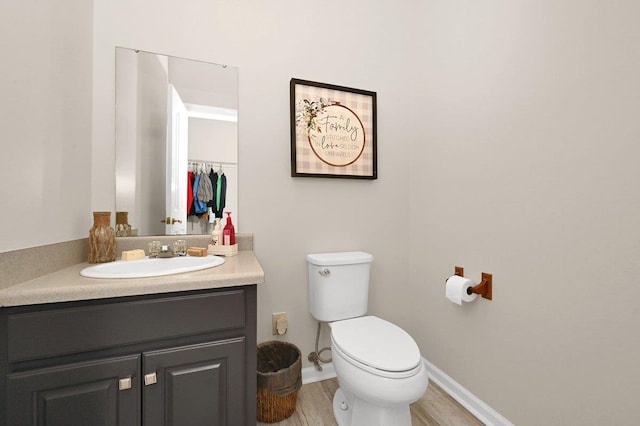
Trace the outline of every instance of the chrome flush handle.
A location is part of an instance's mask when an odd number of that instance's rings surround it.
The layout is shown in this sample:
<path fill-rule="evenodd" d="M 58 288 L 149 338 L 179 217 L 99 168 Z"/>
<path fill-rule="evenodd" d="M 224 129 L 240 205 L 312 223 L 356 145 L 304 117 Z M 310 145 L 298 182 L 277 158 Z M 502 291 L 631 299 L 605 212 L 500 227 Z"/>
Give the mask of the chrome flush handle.
<path fill-rule="evenodd" d="M 319 274 L 323 276 L 325 276 L 325 277 L 330 275 L 330 270 L 327 268 L 326 268 L 323 270 L 318 271 Z"/>

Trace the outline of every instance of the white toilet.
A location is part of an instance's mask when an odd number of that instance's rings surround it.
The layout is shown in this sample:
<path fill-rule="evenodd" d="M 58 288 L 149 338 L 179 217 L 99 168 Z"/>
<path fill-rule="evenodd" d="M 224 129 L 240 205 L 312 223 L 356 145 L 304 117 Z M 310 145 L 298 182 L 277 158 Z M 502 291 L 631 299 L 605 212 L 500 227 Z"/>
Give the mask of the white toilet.
<path fill-rule="evenodd" d="M 332 359 L 340 386 L 335 394 L 333 402 L 334 416 L 340 426 L 394 426 L 411 425 L 409 405 L 419 399 L 425 393 L 428 383 L 428 377 L 417 345 L 410 335 L 396 325 L 374 316 L 363 316 L 367 313 L 370 266 L 373 259 L 372 255 L 362 252 L 307 254 L 309 279 L 309 304 L 311 313 L 316 320 L 330 323 Z"/>

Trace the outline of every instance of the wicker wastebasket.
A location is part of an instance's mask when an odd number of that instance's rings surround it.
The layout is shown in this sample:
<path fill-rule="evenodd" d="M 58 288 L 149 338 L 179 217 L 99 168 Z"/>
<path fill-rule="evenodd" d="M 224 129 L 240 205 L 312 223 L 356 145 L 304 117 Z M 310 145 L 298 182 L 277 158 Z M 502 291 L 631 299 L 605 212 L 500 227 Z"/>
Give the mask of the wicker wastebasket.
<path fill-rule="evenodd" d="M 282 421 L 292 415 L 296 408 L 297 394 L 302 384 L 301 375 L 301 352 L 294 344 L 280 341 L 270 341 L 258 345 L 257 350 L 257 421 L 269 423 Z"/>

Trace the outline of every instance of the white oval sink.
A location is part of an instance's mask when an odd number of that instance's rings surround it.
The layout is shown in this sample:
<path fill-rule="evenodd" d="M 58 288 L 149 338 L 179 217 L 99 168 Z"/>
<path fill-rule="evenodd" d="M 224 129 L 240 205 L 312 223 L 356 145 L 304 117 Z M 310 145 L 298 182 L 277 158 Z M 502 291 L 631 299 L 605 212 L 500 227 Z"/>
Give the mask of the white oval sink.
<path fill-rule="evenodd" d="M 162 258 L 152 258 L 146 257 L 142 259 L 126 261 L 118 260 L 113 262 L 103 263 L 88 267 L 83 269 L 80 273 L 83 277 L 98 278 L 106 278 L 110 279 L 119 278 L 136 278 L 160 276 L 196 271 L 221 265 L 225 262 L 224 258 L 217 256 L 206 256 L 202 257 L 194 256 L 180 256 L 182 257 Z"/>

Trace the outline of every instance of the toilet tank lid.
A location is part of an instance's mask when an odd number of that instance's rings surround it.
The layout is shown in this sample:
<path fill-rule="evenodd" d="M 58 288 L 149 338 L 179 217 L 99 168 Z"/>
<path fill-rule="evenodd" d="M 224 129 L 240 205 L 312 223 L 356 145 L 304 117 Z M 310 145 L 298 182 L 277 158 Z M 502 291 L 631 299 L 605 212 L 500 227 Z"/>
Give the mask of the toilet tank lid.
<path fill-rule="evenodd" d="M 353 264 L 370 263 L 374 260 L 371 254 L 360 251 L 353 251 L 351 252 L 319 253 L 308 254 L 307 259 L 309 263 L 320 266 L 325 266 L 340 265 Z"/>

